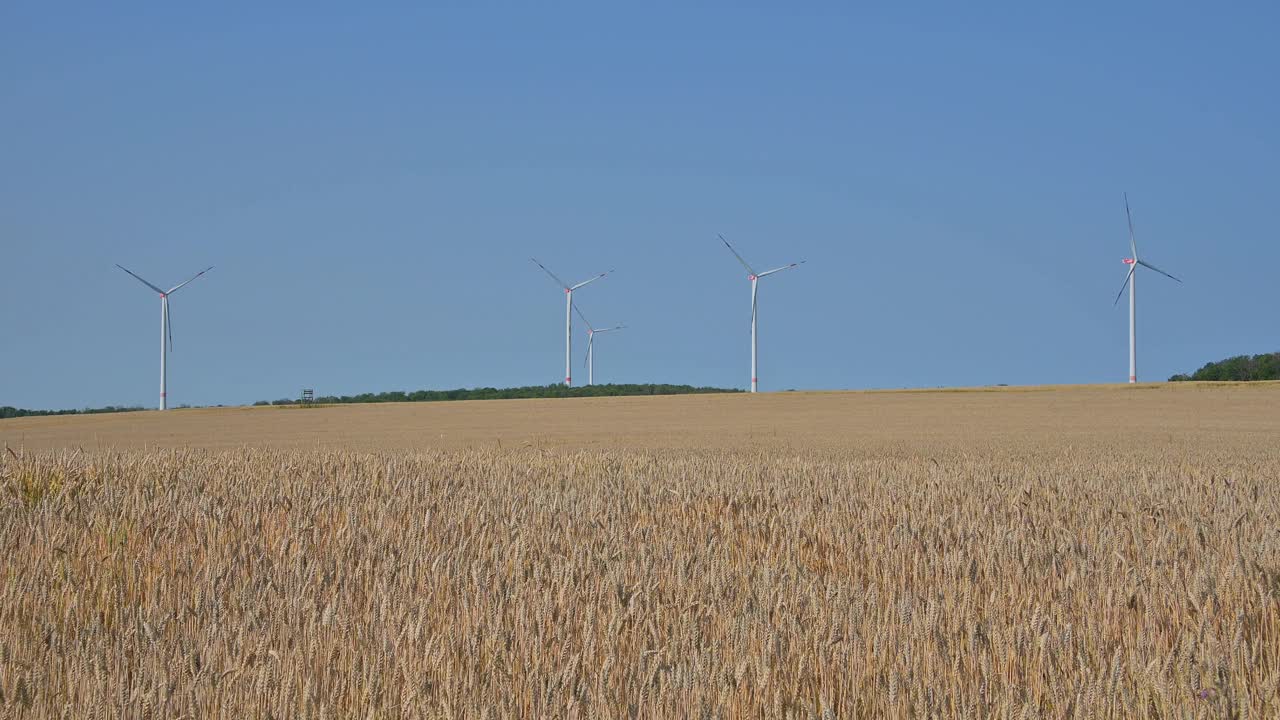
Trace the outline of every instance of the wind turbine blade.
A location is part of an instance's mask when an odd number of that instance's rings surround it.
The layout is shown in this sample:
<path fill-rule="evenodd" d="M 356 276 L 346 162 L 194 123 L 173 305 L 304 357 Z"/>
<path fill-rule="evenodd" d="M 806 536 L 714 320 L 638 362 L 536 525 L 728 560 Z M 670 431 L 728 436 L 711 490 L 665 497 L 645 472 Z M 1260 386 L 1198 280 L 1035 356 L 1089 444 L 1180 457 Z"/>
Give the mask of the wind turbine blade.
<path fill-rule="evenodd" d="M 603 273 L 602 273 L 569 288 L 571 290 L 576 290 L 604 277 L 615 270 L 612 269 Z"/>
<path fill-rule="evenodd" d="M 160 294 L 164 296 L 165 292 L 156 286 L 150 283 L 121 265 L 117 264 L 115 265 L 148 287 Z"/>
<path fill-rule="evenodd" d="M 1136 247 L 1136 238 L 1130 208 L 1127 197 L 1127 191 L 1124 195 L 1125 208 L 1131 244 L 1132 257 L 1136 261 L 1138 258 Z"/>
<path fill-rule="evenodd" d="M 722 234 L 718 234 L 718 236 L 725 245 L 751 275 L 758 275 L 745 260 L 733 247 Z"/>
<path fill-rule="evenodd" d="M 763 277 L 788 269 L 795 268 L 807 261 L 799 261 L 801 262 L 788 264 L 788 265 L 772 269 L 759 274 L 757 277 Z"/>
<path fill-rule="evenodd" d="M 755 293 L 753 292 L 752 300 L 751 317 L 751 323 L 754 327 L 757 317 L 757 298 Z"/>
<path fill-rule="evenodd" d="M 1182 282 L 1180 279 L 1142 260 L 1138 260 L 1137 263 L 1141 265 L 1157 272 L 1178 282 Z"/>
<path fill-rule="evenodd" d="M 1136 265 L 1130 267 L 1123 284 L 1113 303 L 1113 307 L 1118 304 L 1119 300 L 1123 294 L 1125 289 L 1130 281 L 1136 269 Z"/>
<path fill-rule="evenodd" d="M 594 332 L 594 329 L 589 322 L 585 317 L 578 307 L 577 302 L 573 303 L 573 308 L 588 329 Z"/>
<path fill-rule="evenodd" d="M 547 273 L 553 280 L 563 288 L 567 290 L 570 289 L 568 284 L 562 280 L 534 258 L 530 259 Z"/>
<path fill-rule="evenodd" d="M 173 342 L 171 326 L 171 306 L 166 295 L 162 300 L 165 304 L 165 323 L 169 346 L 169 350 L 173 352 Z"/>
<path fill-rule="evenodd" d="M 214 268 L 211 266 L 201 271 L 187 280 L 170 289 L 166 294 L 171 294 Z"/>

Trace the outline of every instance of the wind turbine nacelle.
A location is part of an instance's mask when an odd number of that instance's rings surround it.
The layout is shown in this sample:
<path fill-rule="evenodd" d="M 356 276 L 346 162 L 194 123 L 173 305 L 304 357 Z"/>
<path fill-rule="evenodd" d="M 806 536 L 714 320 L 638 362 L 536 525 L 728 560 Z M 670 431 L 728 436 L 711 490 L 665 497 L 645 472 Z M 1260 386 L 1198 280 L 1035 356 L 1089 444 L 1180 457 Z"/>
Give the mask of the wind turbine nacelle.
<path fill-rule="evenodd" d="M 1121 261 L 1127 265 L 1131 265 L 1135 263 L 1135 260 L 1132 258 L 1125 258 Z"/>

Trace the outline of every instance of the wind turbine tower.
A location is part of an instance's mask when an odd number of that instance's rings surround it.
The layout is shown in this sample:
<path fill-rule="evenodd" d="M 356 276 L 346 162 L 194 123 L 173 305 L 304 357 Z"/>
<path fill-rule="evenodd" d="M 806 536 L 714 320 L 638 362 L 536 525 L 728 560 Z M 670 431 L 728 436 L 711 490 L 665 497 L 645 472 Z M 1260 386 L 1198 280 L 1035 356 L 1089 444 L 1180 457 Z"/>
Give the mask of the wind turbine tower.
<path fill-rule="evenodd" d="M 612 270 L 605 272 L 572 286 L 566 283 L 535 259 L 530 259 L 536 264 L 564 290 L 566 301 L 565 365 L 565 378 L 564 383 L 567 387 L 572 386 L 571 371 L 572 325 L 573 299 L 573 292 L 609 274 Z"/>
<path fill-rule="evenodd" d="M 801 261 L 758 273 L 753 269 L 723 236 L 719 235 L 720 239 L 748 272 L 748 278 L 751 283 L 751 374 L 750 392 L 754 393 L 758 392 L 757 355 L 757 292 L 758 280 L 781 271 L 797 267 L 806 261 Z"/>
<path fill-rule="evenodd" d="M 1129 290 L 1129 383 L 1137 383 L 1136 310 L 1136 271 L 1139 266 L 1145 267 L 1181 283 L 1182 281 L 1168 273 L 1141 259 L 1136 248 L 1136 236 L 1126 192 L 1124 196 L 1125 208 L 1131 246 L 1132 257 L 1123 259 L 1124 264 L 1129 265 L 1129 270 L 1113 305 L 1117 304 L 1127 285 Z"/>
<path fill-rule="evenodd" d="M 159 410 L 167 410 L 167 352 L 172 350 L 172 335 L 171 330 L 169 296 L 189 283 L 212 269 L 212 266 L 201 271 L 187 280 L 173 287 L 166 291 L 147 281 L 121 265 L 117 264 L 120 269 L 127 273 L 152 290 L 159 294 L 161 301 L 160 391 Z"/>
<path fill-rule="evenodd" d="M 585 317 L 579 308 L 575 304 L 574 309 L 578 314 L 582 321 L 587 326 L 588 342 L 588 346 L 585 361 L 588 371 L 588 386 L 593 385 L 593 372 L 594 356 L 593 351 L 594 339 L 597 334 L 624 329 L 627 327 L 621 324 L 611 328 L 605 328 L 597 329 L 593 327 Z"/>

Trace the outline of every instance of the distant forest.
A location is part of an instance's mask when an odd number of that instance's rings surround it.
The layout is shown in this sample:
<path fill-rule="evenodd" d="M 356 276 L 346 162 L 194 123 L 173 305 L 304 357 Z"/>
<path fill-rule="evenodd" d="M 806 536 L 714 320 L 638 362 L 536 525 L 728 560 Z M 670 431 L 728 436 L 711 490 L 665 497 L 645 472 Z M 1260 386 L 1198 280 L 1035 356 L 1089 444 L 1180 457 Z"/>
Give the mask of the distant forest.
<path fill-rule="evenodd" d="M 663 384 L 610 384 L 576 387 L 557 385 L 510 388 L 486 388 L 443 390 L 397 391 L 378 393 L 367 393 L 351 396 L 316 396 L 313 404 L 335 404 L 503 399 L 657 395 L 736 393 L 744 391 L 736 389 Z M 73 410 L 32 410 L 0 405 L 0 419 L 36 416 L 53 416 L 129 412 L 146 410 L 152 408 L 111 406 Z M 272 401 L 257 401 L 253 406 L 286 406 L 303 404 L 297 399 L 281 399 Z"/>
<path fill-rule="evenodd" d="M 143 410 L 146 408 L 136 407 L 123 407 L 109 406 L 101 408 L 91 408 L 75 410 L 32 410 L 0 405 L 0 419 L 34 416 L 52 416 L 130 412 Z"/>
<path fill-rule="evenodd" d="M 743 390 L 683 385 L 659 384 L 607 384 L 573 387 L 556 384 L 544 386 L 531 386 L 511 388 L 483 388 L 444 390 L 395 391 L 379 393 L 367 393 L 351 396 L 315 396 L 314 404 L 380 403 L 393 402 L 418 402 L 472 400 L 622 396 L 736 393 Z M 303 404 L 299 399 L 281 399 L 272 401 L 257 401 L 254 406 L 286 406 Z"/>
<path fill-rule="evenodd" d="M 1215 362 L 1210 362 L 1190 375 L 1178 374 L 1169 378 L 1170 382 L 1189 381 L 1243 381 L 1280 380 L 1280 352 L 1249 356 L 1242 355 Z"/>

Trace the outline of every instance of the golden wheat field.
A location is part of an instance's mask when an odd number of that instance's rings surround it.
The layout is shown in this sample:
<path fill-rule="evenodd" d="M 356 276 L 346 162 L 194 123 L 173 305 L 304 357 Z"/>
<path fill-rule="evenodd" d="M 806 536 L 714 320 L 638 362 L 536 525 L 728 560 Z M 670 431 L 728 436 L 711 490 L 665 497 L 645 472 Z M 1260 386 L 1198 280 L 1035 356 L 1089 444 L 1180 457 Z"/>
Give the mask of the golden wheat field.
<path fill-rule="evenodd" d="M 1280 718 L 1280 385 L 1015 389 L 987 392 L 822 393 L 185 411 L 0 421 L 0 609 L 0 717 L 548 718 L 1214 718 Z"/>

